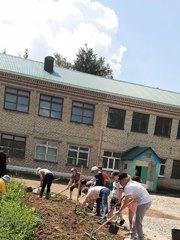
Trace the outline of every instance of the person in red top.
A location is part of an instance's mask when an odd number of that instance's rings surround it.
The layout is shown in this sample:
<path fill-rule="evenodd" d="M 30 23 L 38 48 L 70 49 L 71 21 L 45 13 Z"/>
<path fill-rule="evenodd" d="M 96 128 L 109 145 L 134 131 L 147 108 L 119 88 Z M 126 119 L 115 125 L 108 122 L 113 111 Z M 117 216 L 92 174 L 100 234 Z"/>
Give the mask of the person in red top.
<path fill-rule="evenodd" d="M 100 166 L 98 167 L 102 174 L 104 181 L 104 186 L 108 187 L 106 186 L 108 186 L 107 182 L 108 182 L 109 177 L 106 172 L 104 172 L 102 171 L 102 167 Z"/>

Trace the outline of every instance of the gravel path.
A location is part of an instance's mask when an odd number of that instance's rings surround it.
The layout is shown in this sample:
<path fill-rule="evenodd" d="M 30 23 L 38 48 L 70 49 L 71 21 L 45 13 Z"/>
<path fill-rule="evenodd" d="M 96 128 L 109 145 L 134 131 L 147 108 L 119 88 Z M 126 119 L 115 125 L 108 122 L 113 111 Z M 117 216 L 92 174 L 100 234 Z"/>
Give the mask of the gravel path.
<path fill-rule="evenodd" d="M 180 229 L 180 198 L 175 197 L 161 196 L 153 194 L 151 194 L 152 201 L 152 205 L 149 211 L 149 213 L 145 217 L 143 221 L 144 232 L 148 240 L 171 240 L 171 229 L 176 228 L 176 229 Z M 52 186 L 52 192 L 58 193 L 59 192 L 64 189 L 65 189 L 66 185 L 58 184 L 54 183 Z M 39 181 L 33 180 L 21 179 L 25 184 L 27 186 L 37 187 L 39 183 Z M 65 191 L 63 194 L 67 196 L 69 196 L 69 191 Z M 77 195 L 74 191 L 73 191 L 74 196 L 73 196 L 75 200 Z M 126 223 L 128 223 L 128 220 L 126 214 L 125 217 Z M 150 213 L 152 212 L 153 214 Z"/>

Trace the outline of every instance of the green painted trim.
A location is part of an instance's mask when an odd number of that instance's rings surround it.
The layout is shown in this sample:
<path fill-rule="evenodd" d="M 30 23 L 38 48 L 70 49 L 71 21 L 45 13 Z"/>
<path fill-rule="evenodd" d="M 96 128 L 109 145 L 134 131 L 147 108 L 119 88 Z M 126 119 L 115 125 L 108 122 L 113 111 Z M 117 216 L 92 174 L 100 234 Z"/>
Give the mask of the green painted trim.
<path fill-rule="evenodd" d="M 136 160 L 133 160 L 132 163 L 130 173 L 131 176 L 134 176 L 134 174 L 136 167 Z"/>
<path fill-rule="evenodd" d="M 156 163 L 155 174 L 154 180 L 153 183 L 153 191 L 155 191 L 156 193 L 157 187 L 158 178 L 159 172 L 159 168 L 160 164 L 158 163 Z"/>

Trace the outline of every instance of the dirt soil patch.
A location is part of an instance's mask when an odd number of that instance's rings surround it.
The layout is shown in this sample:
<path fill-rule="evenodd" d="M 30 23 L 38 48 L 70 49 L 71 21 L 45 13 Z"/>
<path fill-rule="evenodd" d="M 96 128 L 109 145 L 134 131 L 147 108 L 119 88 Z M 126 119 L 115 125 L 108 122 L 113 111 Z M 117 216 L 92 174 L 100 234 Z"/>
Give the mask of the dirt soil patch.
<path fill-rule="evenodd" d="M 97 219 L 89 214 L 84 212 L 79 206 L 75 212 L 75 207 L 76 205 L 74 201 L 68 200 L 66 196 L 60 195 L 49 200 L 43 199 L 41 200 L 37 199 L 37 195 L 33 194 L 29 194 L 27 198 L 28 201 L 35 212 L 42 220 L 42 224 L 38 226 L 35 231 L 35 235 L 36 239 L 41 240 L 52 240 L 56 239 L 69 240 L 81 240 L 79 239 L 85 240 L 90 239 L 85 234 L 85 232 L 91 233 L 103 223 L 99 223 L 99 219 Z M 106 225 L 93 236 L 100 240 L 107 239 L 105 240 L 112 239 L 119 240 L 124 239 L 123 236 L 128 233 L 126 227 L 120 227 L 117 235 L 112 235 L 109 231 L 109 225 Z"/>

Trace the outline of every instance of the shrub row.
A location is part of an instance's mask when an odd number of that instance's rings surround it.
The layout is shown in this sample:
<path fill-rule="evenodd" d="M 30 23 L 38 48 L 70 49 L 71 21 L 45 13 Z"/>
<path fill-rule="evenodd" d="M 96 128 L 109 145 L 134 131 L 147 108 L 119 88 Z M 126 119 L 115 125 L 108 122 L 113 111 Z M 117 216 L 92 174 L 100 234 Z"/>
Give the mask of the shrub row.
<path fill-rule="evenodd" d="M 39 218 L 34 214 L 32 209 L 26 205 L 26 194 L 23 184 L 15 180 L 13 180 L 9 183 L 7 192 L 3 195 L 1 200 L 0 203 L 0 239 L 3 240 L 34 240 L 33 234 L 33 230 L 36 225 L 40 222 Z"/>

